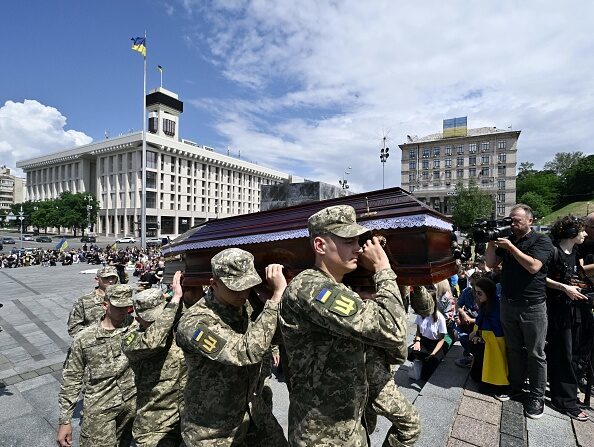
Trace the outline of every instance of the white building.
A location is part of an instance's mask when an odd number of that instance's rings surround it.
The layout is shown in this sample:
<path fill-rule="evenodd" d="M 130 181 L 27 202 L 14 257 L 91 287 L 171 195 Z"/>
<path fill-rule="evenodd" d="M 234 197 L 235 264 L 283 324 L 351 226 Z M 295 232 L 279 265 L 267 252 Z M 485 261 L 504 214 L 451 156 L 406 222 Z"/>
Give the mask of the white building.
<path fill-rule="evenodd" d="M 25 179 L 12 175 L 10 169 L 5 166 L 0 166 L 0 211 L 10 212 L 10 206 L 16 203 L 22 203 L 25 199 L 24 195 L 25 191 Z"/>
<path fill-rule="evenodd" d="M 147 177 L 146 192 L 147 236 L 166 235 L 179 235 L 193 226 L 210 219 L 259 211 L 260 186 L 290 181 L 290 175 L 236 158 L 215 153 L 213 149 L 179 138 L 179 119 L 184 107 L 176 94 L 159 87 L 147 95 L 148 128 L 147 137 Z M 55 198 L 65 191 L 74 193 L 89 192 L 96 196 L 101 205 L 95 230 L 97 234 L 120 236 L 139 236 L 141 219 L 142 155 L 142 131 L 43 156 L 18 162 L 17 166 L 26 172 L 28 199 L 35 201 Z"/>

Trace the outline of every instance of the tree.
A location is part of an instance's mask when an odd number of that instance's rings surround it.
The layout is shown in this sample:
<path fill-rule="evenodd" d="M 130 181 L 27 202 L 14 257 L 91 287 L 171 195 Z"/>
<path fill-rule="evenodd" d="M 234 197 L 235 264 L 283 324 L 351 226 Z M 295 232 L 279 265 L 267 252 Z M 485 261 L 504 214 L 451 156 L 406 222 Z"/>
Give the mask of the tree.
<path fill-rule="evenodd" d="M 589 156 L 582 158 L 578 164 L 576 164 L 566 171 L 566 177 L 562 184 L 564 193 L 560 200 L 561 204 L 570 203 L 577 200 L 586 200 L 594 195 L 594 155 L 589 155 Z"/>
<path fill-rule="evenodd" d="M 563 179 L 565 178 L 568 171 L 573 167 L 580 163 L 584 156 L 582 152 L 576 151 L 577 152 L 556 153 L 552 161 L 547 162 L 544 166 L 544 170 L 548 170 L 553 171 L 557 175 Z"/>
<path fill-rule="evenodd" d="M 532 171 L 534 171 L 534 163 L 528 162 L 521 162 L 519 166 L 519 173 L 521 174 L 525 172 Z"/>
<path fill-rule="evenodd" d="M 492 215 L 493 200 L 490 194 L 481 190 L 472 179 L 466 188 L 460 181 L 455 188 L 455 193 L 450 200 L 453 211 L 453 218 L 456 224 L 461 228 L 466 229 L 470 228 L 477 219 L 490 218 Z"/>
<path fill-rule="evenodd" d="M 89 203 L 86 199 L 87 194 L 81 193 L 73 194 L 69 192 L 63 192 L 57 202 L 58 209 L 60 210 L 60 225 L 69 228 L 73 229 L 75 237 L 77 234 L 77 230 L 80 229 L 82 230 L 88 226 L 88 213 L 87 206 Z M 97 213 L 98 208 L 98 203 L 94 197 L 93 198 L 90 203 L 92 207 L 91 216 L 91 223 L 94 223 Z"/>
<path fill-rule="evenodd" d="M 535 192 L 530 191 L 525 193 L 519 197 L 519 203 L 523 203 L 526 204 L 532 208 L 535 214 L 535 217 L 544 217 L 552 212 L 552 206 L 540 195 Z"/>
<path fill-rule="evenodd" d="M 547 207 L 552 209 L 558 201 L 560 193 L 560 179 L 553 171 L 525 171 L 523 174 L 518 176 L 516 184 L 516 197 L 521 199 L 525 194 L 531 192 L 541 197 L 545 208 Z"/>

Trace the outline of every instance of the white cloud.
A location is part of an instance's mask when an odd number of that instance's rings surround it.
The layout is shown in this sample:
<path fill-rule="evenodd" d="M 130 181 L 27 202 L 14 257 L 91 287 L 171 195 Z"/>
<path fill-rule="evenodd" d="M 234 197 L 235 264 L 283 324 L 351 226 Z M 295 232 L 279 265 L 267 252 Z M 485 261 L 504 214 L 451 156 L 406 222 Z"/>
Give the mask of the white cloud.
<path fill-rule="evenodd" d="M 35 100 L 24 100 L 24 102 L 7 101 L 0 109 L 0 158 L 2 164 L 14 169 L 18 160 L 36 157 L 58 150 L 90 143 L 93 139 L 82 132 L 64 129 L 67 120 L 57 109 L 42 104 Z M 14 170 L 18 175 L 22 175 L 22 170 Z"/>
<path fill-rule="evenodd" d="M 383 129 L 390 129 L 392 152 L 386 166 L 386 187 L 400 184 L 400 152 L 396 144 L 406 141 L 406 134 L 422 136 L 440 131 L 443 118 L 468 115 L 470 127 L 494 126 L 521 129 L 519 161 L 533 161 L 539 168 L 557 152 L 578 150 L 592 154 L 594 102 L 593 52 L 594 35 L 591 31 L 594 3 L 583 1 L 552 2 L 505 0 L 497 2 L 438 1 L 412 2 L 346 0 L 338 2 L 263 0 L 245 1 L 235 0 L 215 1 L 206 8 L 191 0 L 184 1 L 186 9 L 198 9 L 210 25 L 208 39 L 212 59 L 218 63 L 227 78 L 251 90 L 257 101 L 202 99 L 195 103 L 216 105 L 219 114 L 218 132 L 251 157 L 306 176 L 336 183 L 347 166 L 352 166 L 351 183 L 356 191 L 381 187 L 381 164 L 378 156 Z"/>

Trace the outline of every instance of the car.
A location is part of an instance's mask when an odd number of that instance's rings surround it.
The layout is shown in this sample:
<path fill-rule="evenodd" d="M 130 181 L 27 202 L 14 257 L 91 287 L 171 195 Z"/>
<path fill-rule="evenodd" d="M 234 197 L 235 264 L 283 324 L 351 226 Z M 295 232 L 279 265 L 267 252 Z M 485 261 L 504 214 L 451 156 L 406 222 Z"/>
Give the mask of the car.
<path fill-rule="evenodd" d="M 131 237 L 123 237 L 116 240 L 116 243 L 134 243 L 136 242 L 135 238 Z"/>
<path fill-rule="evenodd" d="M 40 236 L 35 239 L 37 243 L 38 242 L 52 242 L 52 238 L 48 236 Z"/>
<path fill-rule="evenodd" d="M 26 234 L 22 236 L 22 241 L 34 241 L 34 237 L 33 236 L 29 234 Z"/>
<path fill-rule="evenodd" d="M 162 243 L 162 239 L 157 237 L 151 237 L 146 239 L 146 246 L 149 247 L 160 247 Z"/>
<path fill-rule="evenodd" d="M 16 243 L 14 238 L 10 237 L 3 237 L 1 241 L 4 244 L 14 244 Z"/>
<path fill-rule="evenodd" d="M 84 242 L 95 243 L 96 241 L 96 237 L 91 235 L 86 235 L 81 237 L 80 242 Z"/>

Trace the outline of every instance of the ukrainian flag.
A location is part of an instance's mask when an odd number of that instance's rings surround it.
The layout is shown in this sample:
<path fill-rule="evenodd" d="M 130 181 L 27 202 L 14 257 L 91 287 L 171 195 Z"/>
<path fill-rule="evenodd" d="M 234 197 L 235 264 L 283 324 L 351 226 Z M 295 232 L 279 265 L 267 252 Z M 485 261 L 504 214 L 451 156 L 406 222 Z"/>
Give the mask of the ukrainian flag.
<path fill-rule="evenodd" d="M 65 238 L 61 238 L 63 239 L 59 242 L 55 248 L 55 250 L 63 251 L 68 247 L 68 243 Z"/>
<path fill-rule="evenodd" d="M 135 38 L 130 38 L 133 42 L 131 49 L 140 53 L 145 57 L 146 57 L 146 38 L 144 37 L 137 37 Z"/>

